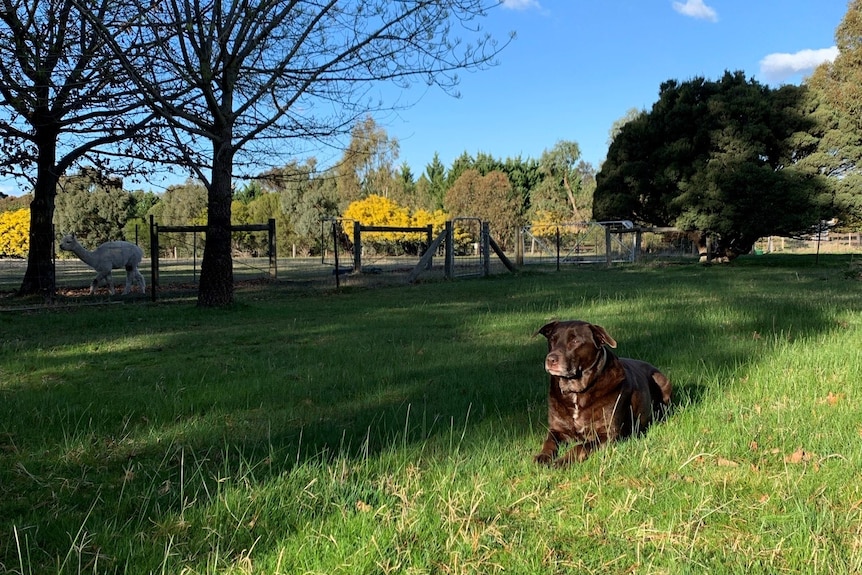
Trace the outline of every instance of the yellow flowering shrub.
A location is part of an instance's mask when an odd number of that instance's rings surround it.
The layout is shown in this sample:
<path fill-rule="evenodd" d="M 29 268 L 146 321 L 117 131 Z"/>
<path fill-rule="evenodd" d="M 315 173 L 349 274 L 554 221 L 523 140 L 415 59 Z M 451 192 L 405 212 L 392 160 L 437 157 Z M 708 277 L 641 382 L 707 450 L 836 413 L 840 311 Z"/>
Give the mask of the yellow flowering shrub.
<path fill-rule="evenodd" d="M 433 212 L 433 213 L 423 209 L 418 209 L 413 214 L 411 218 L 411 226 L 416 227 L 426 227 L 432 224 L 432 229 L 435 236 L 445 229 L 445 223 L 450 217 L 447 213 L 439 209 Z"/>
<path fill-rule="evenodd" d="M 17 210 L 4 212 L 0 213 L 0 255 L 5 256 L 22 257 L 26 257 L 29 251 L 29 238 L 30 210 L 27 208 Z"/>
<path fill-rule="evenodd" d="M 537 238 L 554 239 L 559 228 L 561 237 L 575 237 L 580 235 L 587 231 L 588 226 L 581 224 L 574 224 L 565 220 L 565 215 L 545 210 L 537 210 L 535 215 L 531 222 L 531 232 L 532 236 Z"/>
<path fill-rule="evenodd" d="M 431 212 L 420 208 L 411 214 L 409 209 L 388 198 L 376 195 L 370 195 L 363 199 L 352 202 L 343 214 L 343 219 L 356 221 L 365 226 L 378 226 L 424 228 L 431 224 L 433 237 L 444 230 L 446 221 L 452 218 L 442 210 Z M 367 240 L 371 245 L 389 251 L 413 253 L 427 240 L 422 233 L 385 232 L 364 232 L 363 243 Z M 347 233 L 352 235 L 352 228 L 344 227 Z"/>
<path fill-rule="evenodd" d="M 364 226 L 410 227 L 412 223 L 408 209 L 385 197 L 372 194 L 363 199 L 352 202 L 343 214 L 343 218 L 350 220 L 357 221 Z M 394 242 L 405 237 L 403 233 L 389 232 L 369 232 L 366 237 L 372 242 Z"/>
<path fill-rule="evenodd" d="M 534 237 L 540 237 L 549 238 L 555 236 L 557 228 L 561 222 L 559 216 L 552 212 L 545 210 L 537 210 L 534 218 L 531 223 L 531 232 Z"/>

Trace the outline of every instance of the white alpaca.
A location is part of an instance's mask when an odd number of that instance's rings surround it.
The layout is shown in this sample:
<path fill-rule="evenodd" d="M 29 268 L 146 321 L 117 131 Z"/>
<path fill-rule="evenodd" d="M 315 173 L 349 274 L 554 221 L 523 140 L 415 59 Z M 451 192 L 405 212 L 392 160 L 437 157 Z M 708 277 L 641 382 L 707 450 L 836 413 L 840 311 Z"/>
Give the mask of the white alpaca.
<path fill-rule="evenodd" d="M 91 285 L 90 295 L 94 294 L 96 288 L 100 281 L 105 280 L 109 291 L 112 296 L 115 292 L 112 277 L 112 270 L 122 268 L 126 270 L 126 285 L 123 291 L 124 295 L 130 291 L 133 278 L 139 283 L 141 293 L 145 293 L 145 280 L 137 268 L 143 257 L 143 252 L 141 248 L 132 243 L 124 241 L 112 241 L 101 244 L 95 251 L 87 251 L 77 240 L 72 233 L 61 238 L 60 249 L 73 252 L 76 256 L 95 270 L 97 274 Z"/>

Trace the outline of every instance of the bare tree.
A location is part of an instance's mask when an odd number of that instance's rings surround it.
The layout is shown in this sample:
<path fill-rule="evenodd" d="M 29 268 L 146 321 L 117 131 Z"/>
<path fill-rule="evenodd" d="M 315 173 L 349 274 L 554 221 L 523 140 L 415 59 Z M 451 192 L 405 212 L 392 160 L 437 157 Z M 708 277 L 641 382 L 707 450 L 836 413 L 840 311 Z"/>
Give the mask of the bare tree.
<path fill-rule="evenodd" d="M 478 21 L 498 0 L 368 0 L 168 0 L 150 3 L 139 0 L 138 22 L 156 45 L 150 64 L 143 69 L 129 62 L 128 70 L 157 113 L 171 124 L 181 157 L 208 188 L 208 221 L 198 298 L 199 306 L 222 306 L 233 302 L 233 279 L 230 234 L 232 181 L 234 169 L 243 162 L 261 165 L 289 151 L 290 143 L 324 140 L 347 133 L 357 120 L 386 105 L 371 98 L 376 81 L 390 81 L 405 87 L 418 79 L 454 92 L 458 70 L 481 68 L 491 63 L 501 47 L 480 29 Z M 464 42 L 454 36 L 457 30 L 474 38 L 474 43 Z"/>
<path fill-rule="evenodd" d="M 122 3 L 115 0 L 0 0 L 0 174 L 25 178 L 33 185 L 34 198 L 31 203 L 30 246 L 27 269 L 19 293 L 24 294 L 46 293 L 55 285 L 52 261 L 53 232 L 52 224 L 58 180 L 69 167 L 82 160 L 104 169 L 112 154 L 107 147 L 125 139 L 143 137 L 147 133 L 142 129 L 150 119 L 142 114 L 140 92 L 127 82 L 111 51 L 107 49 L 98 30 L 108 30 L 133 59 L 135 53 L 124 31 L 126 20 Z M 99 155 L 102 149 L 109 155 Z"/>

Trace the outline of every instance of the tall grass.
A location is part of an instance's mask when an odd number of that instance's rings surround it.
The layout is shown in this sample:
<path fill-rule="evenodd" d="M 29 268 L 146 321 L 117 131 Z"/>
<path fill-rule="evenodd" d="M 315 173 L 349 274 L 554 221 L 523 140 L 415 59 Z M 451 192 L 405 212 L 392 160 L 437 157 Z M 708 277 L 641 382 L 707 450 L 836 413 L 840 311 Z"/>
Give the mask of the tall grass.
<path fill-rule="evenodd" d="M 231 310 L 199 310 L 188 304 L 134 302 L 119 306 L 0 313 L 0 573 L 46 573 L 600 573 L 852 573 L 862 571 L 862 416 L 860 412 L 862 325 L 859 282 L 845 277 L 849 259 L 787 256 L 746 259 L 732 266 L 623 267 L 303 295 L 274 286 L 245 289 Z M 601 324 L 620 342 L 619 353 L 659 365 L 675 383 L 675 407 L 669 419 L 639 438 L 615 445 L 564 471 L 537 467 L 530 461 L 545 433 L 547 379 L 542 370 L 543 342 L 531 334 L 549 318 L 581 318 Z"/>

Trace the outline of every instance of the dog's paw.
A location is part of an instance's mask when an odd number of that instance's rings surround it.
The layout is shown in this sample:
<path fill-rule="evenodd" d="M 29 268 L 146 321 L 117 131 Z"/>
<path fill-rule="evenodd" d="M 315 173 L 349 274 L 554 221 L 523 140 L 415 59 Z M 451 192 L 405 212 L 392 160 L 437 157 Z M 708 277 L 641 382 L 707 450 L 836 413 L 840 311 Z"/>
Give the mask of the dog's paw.
<path fill-rule="evenodd" d="M 553 464 L 554 460 L 554 455 L 543 452 L 534 456 L 534 462 L 538 464 L 549 466 Z"/>
<path fill-rule="evenodd" d="M 589 446 L 579 444 L 574 446 L 558 458 L 553 461 L 552 465 L 557 468 L 564 468 L 577 463 L 580 463 L 586 460 L 590 452 Z"/>

